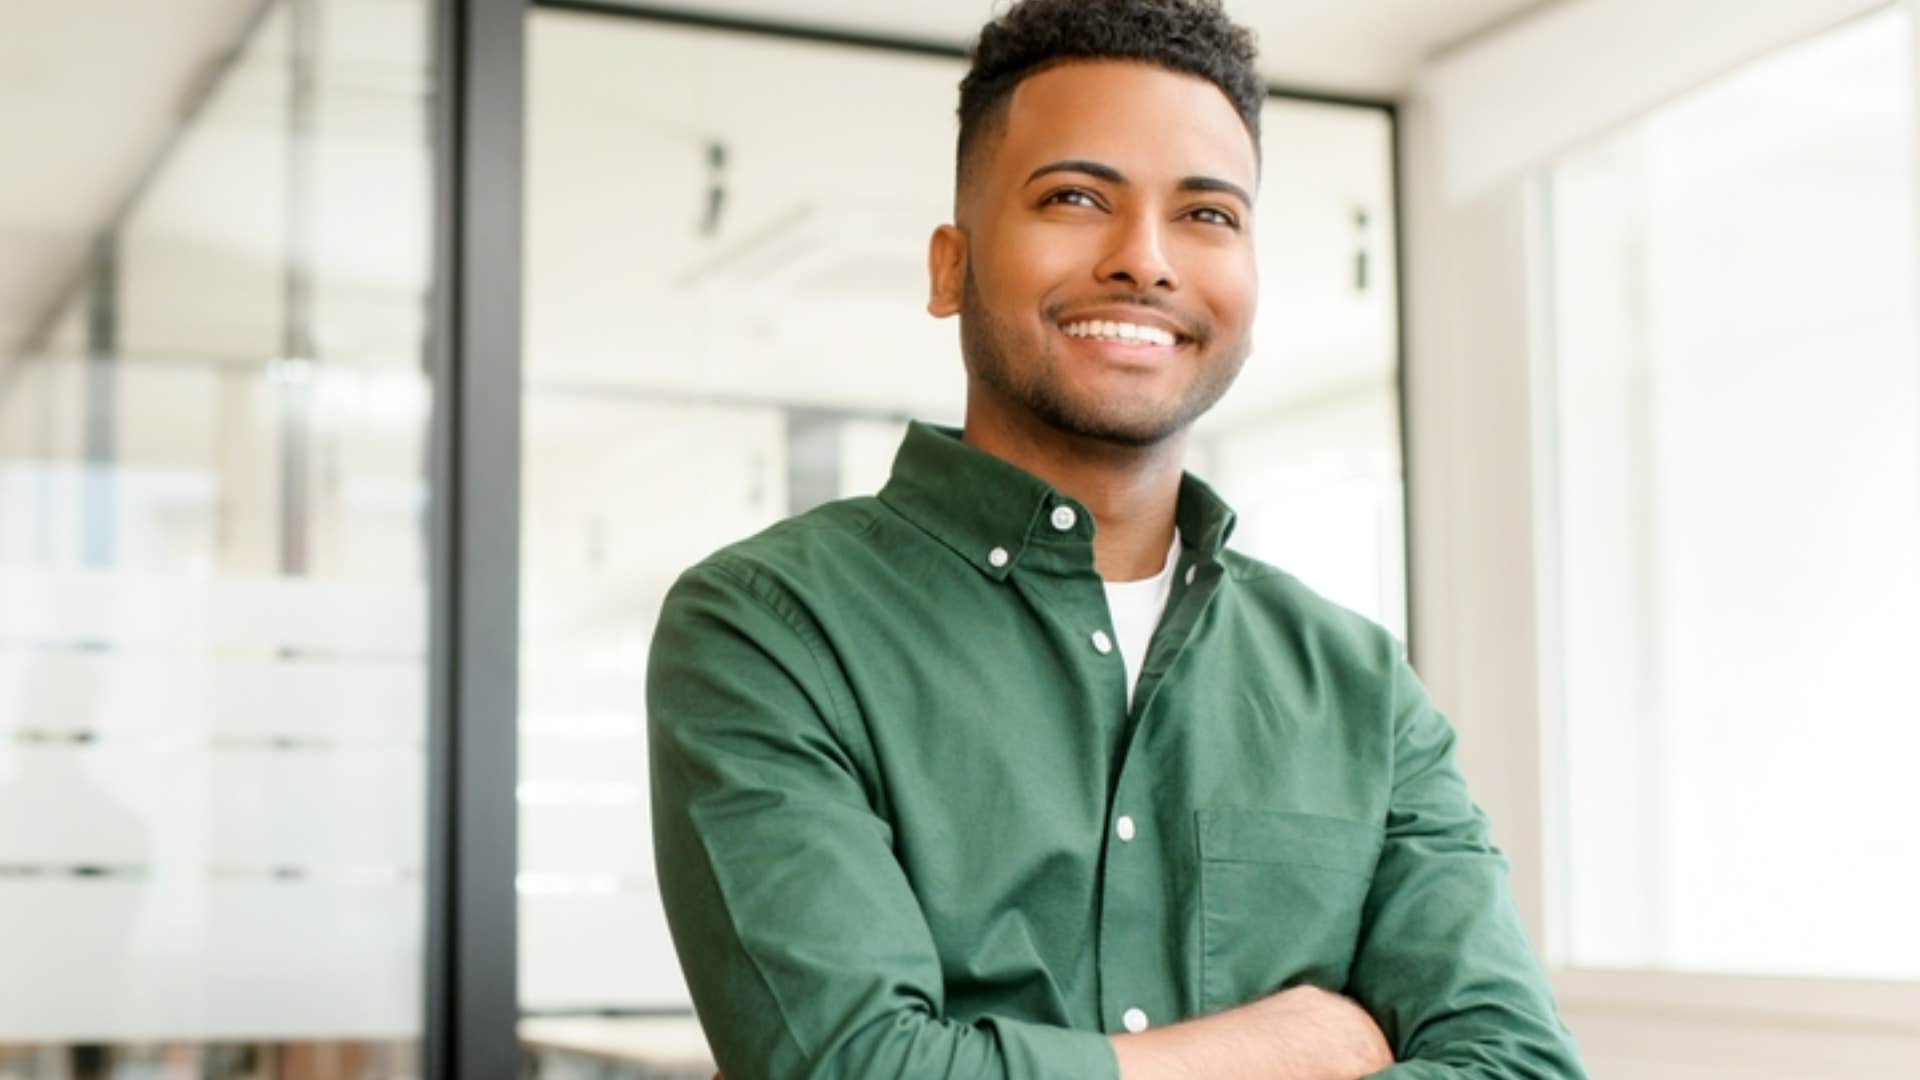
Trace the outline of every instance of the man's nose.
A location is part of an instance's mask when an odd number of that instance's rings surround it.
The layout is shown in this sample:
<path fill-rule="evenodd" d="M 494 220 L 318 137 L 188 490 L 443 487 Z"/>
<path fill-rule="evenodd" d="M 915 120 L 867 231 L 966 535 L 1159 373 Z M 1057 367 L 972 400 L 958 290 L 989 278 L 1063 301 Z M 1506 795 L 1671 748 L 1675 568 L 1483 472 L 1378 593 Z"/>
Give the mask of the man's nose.
<path fill-rule="evenodd" d="M 1101 283 L 1126 283 L 1140 290 L 1159 289 L 1172 290 L 1179 286 L 1173 265 L 1166 253 L 1163 231 L 1159 221 L 1135 217 L 1116 222 L 1112 245 L 1095 272 Z"/>

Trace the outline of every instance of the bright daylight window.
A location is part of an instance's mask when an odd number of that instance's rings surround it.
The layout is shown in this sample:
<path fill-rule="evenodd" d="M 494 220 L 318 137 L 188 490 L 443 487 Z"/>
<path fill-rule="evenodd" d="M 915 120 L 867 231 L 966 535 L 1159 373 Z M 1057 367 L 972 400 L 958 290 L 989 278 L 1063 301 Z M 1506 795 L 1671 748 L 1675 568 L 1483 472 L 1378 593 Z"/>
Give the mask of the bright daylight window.
<path fill-rule="evenodd" d="M 1561 162 L 1551 171 L 1547 216 L 1553 335 L 1547 386 L 1550 595 L 1564 756 L 1564 961 L 1573 966 L 1864 978 L 1920 978 L 1920 841 L 1910 801 L 1920 736 L 1913 677 L 1920 668 L 1920 365 L 1915 340 L 1916 236 L 1911 18 L 1903 7 L 1870 16 L 1756 61 Z"/>

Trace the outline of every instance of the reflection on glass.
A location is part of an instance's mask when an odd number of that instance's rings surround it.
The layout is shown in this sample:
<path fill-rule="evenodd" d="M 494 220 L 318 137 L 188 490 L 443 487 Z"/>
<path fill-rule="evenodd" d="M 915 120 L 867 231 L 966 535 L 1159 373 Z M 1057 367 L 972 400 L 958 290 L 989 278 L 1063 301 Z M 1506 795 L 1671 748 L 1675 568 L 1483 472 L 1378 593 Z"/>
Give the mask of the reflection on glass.
<path fill-rule="evenodd" d="M 1568 948 L 1576 966 L 1889 979 L 1920 978 L 1920 937 L 1912 916 L 1920 863 L 1907 793 L 1919 745 L 1910 682 L 1920 636 L 1920 373 L 1916 363 L 1911 9 L 1895 7 L 1753 63 L 1565 161 L 1551 172 L 1555 349 L 1553 400 L 1560 646 L 1565 716 Z"/>
<path fill-rule="evenodd" d="M 657 606 L 675 576 L 714 549 L 823 501 L 879 489 L 909 417 L 957 424 L 965 392 L 954 324 L 926 316 L 926 237 L 951 215 L 953 115 L 961 61 L 670 26 L 651 21 L 538 11 L 531 17 L 523 574 L 520 897 L 522 1038 L 547 1061 L 582 1058 L 693 1072 L 704 1065 L 699 1033 L 658 1016 L 691 1011 L 652 880 L 642 682 Z M 1235 389 L 1195 433 L 1192 464 L 1241 509 L 1237 546 L 1292 570 L 1332 597 L 1397 629 L 1404 625 L 1390 123 L 1380 111 L 1275 101 L 1267 109 L 1259 236 L 1264 299 L 1255 352 Z"/>
<path fill-rule="evenodd" d="M 10 30 L 49 50 L 40 77 L 8 85 L 9 146 L 31 147 L 0 180 L 9 275 L 0 281 L 0 957 L 0 1076 L 392 1077 L 417 1073 L 423 971 L 425 752 L 424 444 L 431 399 L 422 364 L 430 245 L 429 6 L 422 0 L 202 0 L 154 7 L 105 37 L 86 12 L 48 4 L 9 15 Z"/>

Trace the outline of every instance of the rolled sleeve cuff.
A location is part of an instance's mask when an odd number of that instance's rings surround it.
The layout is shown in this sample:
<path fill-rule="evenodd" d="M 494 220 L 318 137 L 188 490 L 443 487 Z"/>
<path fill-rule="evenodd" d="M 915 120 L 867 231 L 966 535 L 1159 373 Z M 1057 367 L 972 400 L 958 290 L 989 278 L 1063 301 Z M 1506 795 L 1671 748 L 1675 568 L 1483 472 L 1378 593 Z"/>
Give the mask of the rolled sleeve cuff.
<path fill-rule="evenodd" d="M 1119 1080 L 1118 1063 L 1110 1040 L 1103 1034 L 1042 1025 L 1014 1019 L 996 1017 L 986 1022 L 994 1031 L 1000 1043 L 1009 1080 Z"/>
<path fill-rule="evenodd" d="M 1368 1075 L 1364 1080 L 1432 1080 L 1445 1075 L 1444 1071 L 1430 1063 L 1414 1062 L 1402 1062 L 1380 1071 Z"/>

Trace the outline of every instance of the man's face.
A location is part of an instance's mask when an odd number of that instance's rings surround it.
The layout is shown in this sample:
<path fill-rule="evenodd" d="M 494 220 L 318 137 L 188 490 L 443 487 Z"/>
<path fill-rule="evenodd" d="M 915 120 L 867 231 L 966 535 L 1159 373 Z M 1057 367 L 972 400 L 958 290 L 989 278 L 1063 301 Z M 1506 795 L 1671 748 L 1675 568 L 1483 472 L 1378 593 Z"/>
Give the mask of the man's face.
<path fill-rule="evenodd" d="M 1138 63 L 1101 61 L 1062 64 L 1027 78 L 1011 94 L 1002 131 L 986 133 L 958 201 L 956 227 L 942 226 L 933 244 L 934 314 L 960 313 L 963 349 L 974 390 L 968 406 L 1023 414 L 1062 432 L 1127 446 L 1151 446 L 1183 430 L 1225 393 L 1248 354 L 1257 290 L 1250 201 L 1258 175 L 1253 141 L 1225 94 L 1205 80 Z"/>

